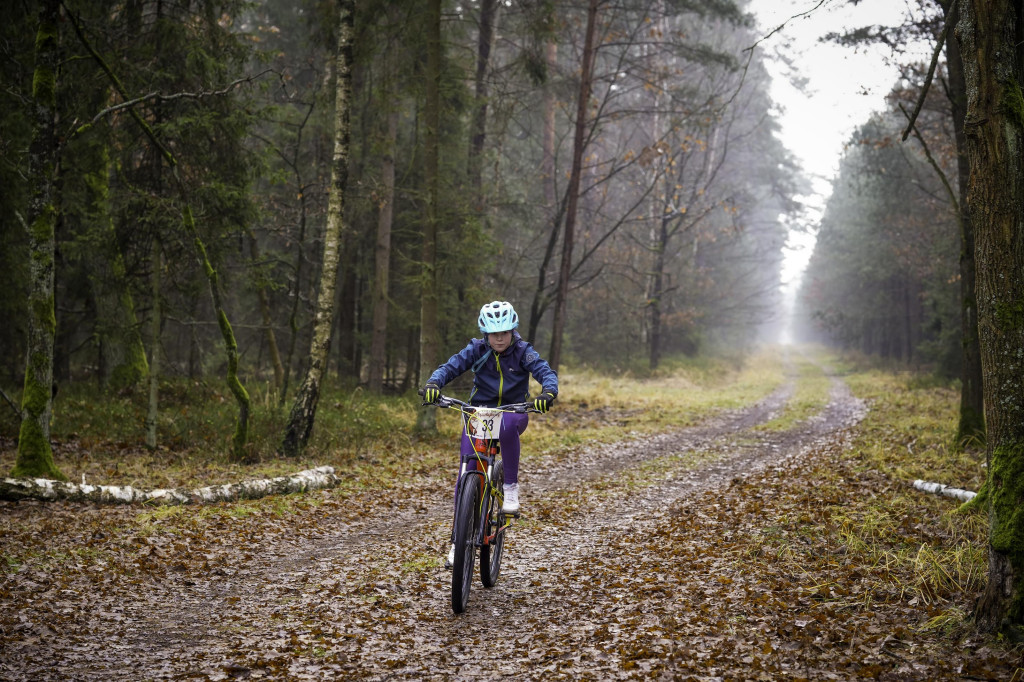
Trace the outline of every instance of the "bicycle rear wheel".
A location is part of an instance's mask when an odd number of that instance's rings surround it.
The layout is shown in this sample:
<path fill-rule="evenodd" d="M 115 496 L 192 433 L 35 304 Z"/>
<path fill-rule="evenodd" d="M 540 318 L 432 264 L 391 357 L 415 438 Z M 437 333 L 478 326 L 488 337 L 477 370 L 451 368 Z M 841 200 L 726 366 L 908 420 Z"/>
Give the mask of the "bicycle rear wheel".
<path fill-rule="evenodd" d="M 485 526 L 485 537 L 492 537 L 490 543 L 485 542 L 481 547 L 480 560 L 480 568 L 481 580 L 484 586 L 489 588 L 494 586 L 498 579 L 503 554 L 504 532 L 499 532 L 505 523 L 506 517 L 502 512 L 503 500 L 503 463 L 499 460 L 493 468 L 491 486 L 487 494 L 490 498 L 485 506 L 487 510 L 487 516 L 484 520 Z"/>
<path fill-rule="evenodd" d="M 463 613 L 466 609 L 472 582 L 475 553 L 474 543 L 478 526 L 479 508 L 480 482 L 477 475 L 467 475 L 462 479 L 459 499 L 455 519 L 455 531 L 454 535 L 455 553 L 452 575 L 451 604 L 455 614 Z"/>

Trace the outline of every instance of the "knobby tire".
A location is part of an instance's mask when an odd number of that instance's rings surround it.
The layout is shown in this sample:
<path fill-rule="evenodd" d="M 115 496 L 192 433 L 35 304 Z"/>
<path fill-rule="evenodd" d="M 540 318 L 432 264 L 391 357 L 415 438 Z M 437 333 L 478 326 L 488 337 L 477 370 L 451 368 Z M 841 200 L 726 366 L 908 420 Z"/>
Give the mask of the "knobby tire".
<path fill-rule="evenodd" d="M 503 463 L 499 460 L 493 468 L 491 486 L 492 493 L 488 493 L 489 499 L 486 504 L 487 516 L 483 521 L 485 525 L 485 537 L 494 536 L 491 544 L 485 544 L 481 547 L 480 558 L 480 572 L 482 584 L 488 588 L 495 586 L 498 580 L 503 553 L 504 533 L 497 534 L 505 522 L 505 515 L 501 512 L 503 504 Z"/>
<path fill-rule="evenodd" d="M 481 487 L 479 477 L 475 475 L 468 475 L 462 481 L 455 521 L 455 553 L 452 576 L 451 604 L 455 614 L 463 613 L 467 606 L 472 582 L 475 554 L 474 543 L 476 536 L 480 489 Z"/>

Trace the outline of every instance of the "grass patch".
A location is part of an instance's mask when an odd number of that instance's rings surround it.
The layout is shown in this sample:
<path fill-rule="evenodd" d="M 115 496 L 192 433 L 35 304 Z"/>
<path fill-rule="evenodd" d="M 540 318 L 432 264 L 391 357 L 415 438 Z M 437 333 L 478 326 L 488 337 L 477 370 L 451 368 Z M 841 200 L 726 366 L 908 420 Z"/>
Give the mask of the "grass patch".
<path fill-rule="evenodd" d="M 851 585 L 857 586 L 856 599 L 899 601 L 922 609 L 921 628 L 946 632 L 963 626 L 968 606 L 985 585 L 987 568 L 987 517 L 977 512 L 962 512 L 952 499 L 918 492 L 910 486 L 918 478 L 976 490 L 984 480 L 984 452 L 976 451 L 959 452 L 952 447 L 960 395 L 949 386 L 879 370 L 863 369 L 850 361 L 845 379 L 855 395 L 868 401 L 870 408 L 849 449 L 827 455 L 827 463 L 810 470 L 805 490 L 795 492 L 792 507 L 803 511 L 776 518 L 762 529 L 747 556 L 769 558 L 792 573 L 837 571 L 838 576 L 851 565 L 860 567 L 851 575 L 844 576 L 833 600 L 852 603 L 856 594 L 846 594 Z M 801 537 L 819 536 L 829 547 L 826 557 L 809 556 Z M 823 598 L 820 586 L 809 588 L 818 600 Z M 813 562 L 824 562 L 828 566 L 815 568 Z"/>
<path fill-rule="evenodd" d="M 793 394 L 781 414 L 766 423 L 757 426 L 757 430 L 772 432 L 786 431 L 820 413 L 828 405 L 831 384 L 831 380 L 822 364 L 820 352 L 816 352 L 812 355 L 797 352 L 791 361 L 795 364 L 795 385 Z"/>

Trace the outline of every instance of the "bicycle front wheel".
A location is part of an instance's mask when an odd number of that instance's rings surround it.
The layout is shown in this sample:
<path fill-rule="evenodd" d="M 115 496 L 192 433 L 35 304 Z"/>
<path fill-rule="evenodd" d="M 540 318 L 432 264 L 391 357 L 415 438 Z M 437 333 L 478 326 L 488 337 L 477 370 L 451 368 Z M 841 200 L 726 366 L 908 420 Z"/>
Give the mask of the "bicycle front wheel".
<path fill-rule="evenodd" d="M 486 504 L 487 516 L 484 520 L 485 526 L 485 539 L 490 538 L 489 542 L 485 541 L 481 547 L 480 562 L 481 581 L 485 587 L 491 588 L 497 583 L 503 554 L 504 532 L 502 531 L 506 518 L 502 512 L 503 500 L 503 463 L 499 460 L 493 468 L 490 490 L 488 492 L 489 499 Z"/>
<path fill-rule="evenodd" d="M 460 492 L 455 519 L 455 531 L 454 535 L 455 553 L 452 575 L 451 592 L 451 602 L 454 613 L 459 614 L 466 610 L 472 581 L 475 555 L 474 543 L 478 526 L 480 493 L 481 486 L 477 475 L 467 475 L 462 479 Z"/>

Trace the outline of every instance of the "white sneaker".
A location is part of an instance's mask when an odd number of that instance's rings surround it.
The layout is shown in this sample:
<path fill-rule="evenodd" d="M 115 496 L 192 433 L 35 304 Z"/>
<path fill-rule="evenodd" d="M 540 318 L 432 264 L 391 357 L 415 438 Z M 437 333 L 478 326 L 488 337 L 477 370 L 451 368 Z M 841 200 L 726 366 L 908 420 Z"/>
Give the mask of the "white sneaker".
<path fill-rule="evenodd" d="M 450 545 L 450 549 L 444 562 L 444 568 L 450 570 L 453 568 L 455 557 L 455 547 L 454 543 Z"/>
<path fill-rule="evenodd" d="M 503 491 L 504 499 L 502 509 L 503 513 L 510 514 L 518 514 L 520 509 L 519 496 L 519 487 L 517 482 L 513 484 L 503 484 Z"/>

